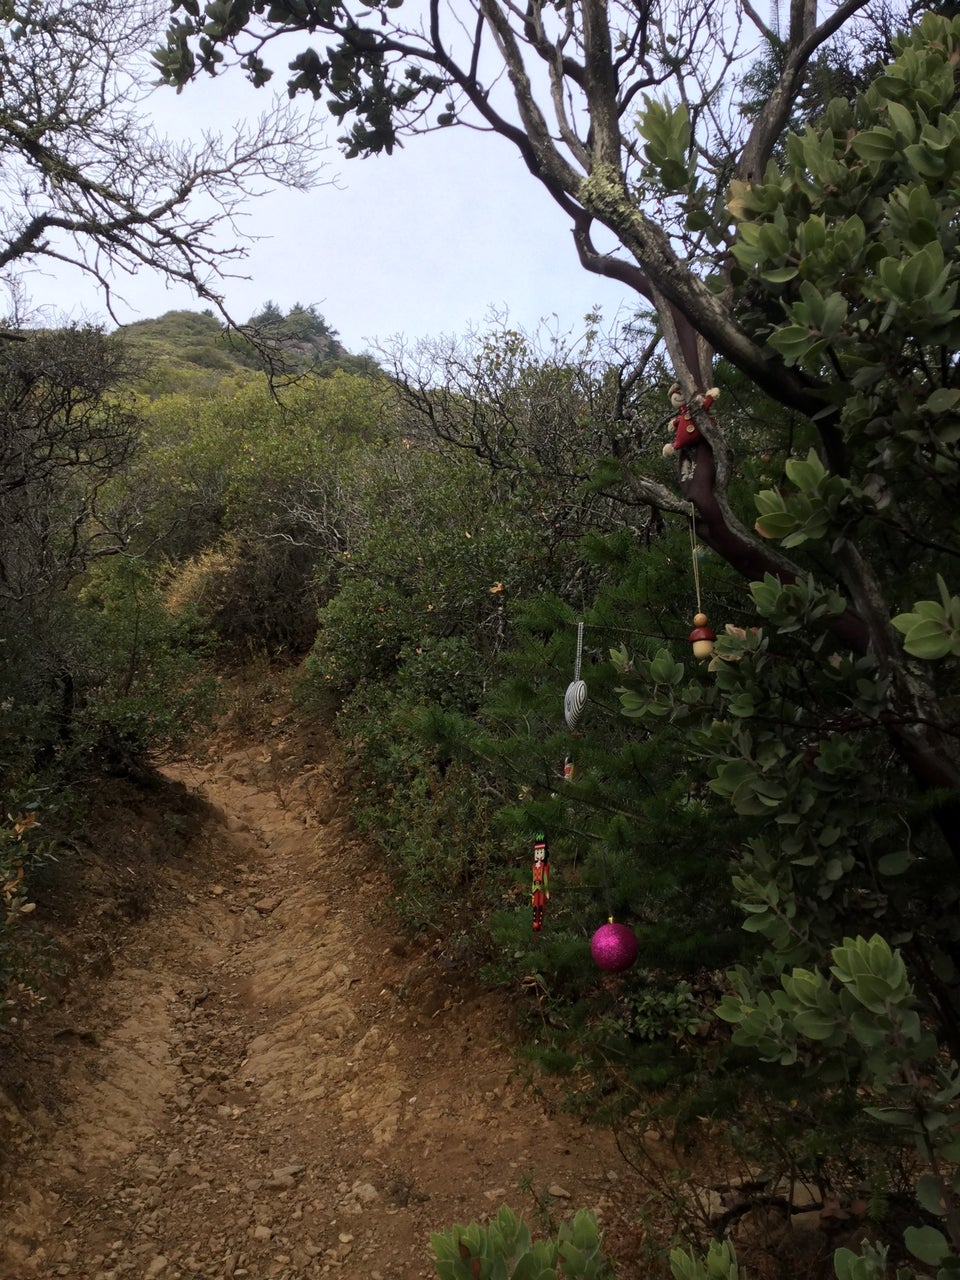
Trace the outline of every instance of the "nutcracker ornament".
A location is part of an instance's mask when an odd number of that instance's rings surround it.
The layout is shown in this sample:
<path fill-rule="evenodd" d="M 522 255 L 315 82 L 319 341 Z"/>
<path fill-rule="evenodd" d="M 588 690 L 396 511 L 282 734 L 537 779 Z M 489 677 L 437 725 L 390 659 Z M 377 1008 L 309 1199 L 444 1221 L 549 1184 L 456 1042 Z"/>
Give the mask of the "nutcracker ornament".
<path fill-rule="evenodd" d="M 538 934 L 543 928 L 546 903 L 550 899 L 549 882 L 549 865 L 546 838 L 539 833 L 535 838 L 533 855 L 532 876 L 532 892 L 531 897 L 533 921 L 533 931 Z"/>
<path fill-rule="evenodd" d="M 674 384 L 670 389 L 669 395 L 670 403 L 678 411 L 671 424 L 675 432 L 673 441 L 663 446 L 662 453 L 664 457 L 669 457 L 689 446 L 700 441 L 703 437 L 682 397 L 682 393 L 678 384 Z M 699 406 L 709 415 L 710 408 L 719 396 L 719 390 L 715 387 L 709 389 L 699 400 Z"/>

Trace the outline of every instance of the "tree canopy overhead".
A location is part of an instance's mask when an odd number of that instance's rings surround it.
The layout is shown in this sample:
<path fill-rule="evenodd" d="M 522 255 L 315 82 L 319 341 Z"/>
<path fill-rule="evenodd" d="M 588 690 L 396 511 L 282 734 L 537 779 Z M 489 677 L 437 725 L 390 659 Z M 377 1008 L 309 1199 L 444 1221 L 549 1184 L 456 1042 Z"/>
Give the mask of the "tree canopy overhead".
<path fill-rule="evenodd" d="M 391 151 L 404 137 L 455 124 L 495 131 L 518 149 L 528 168 L 571 218 L 581 260 L 589 270 L 616 278 L 646 298 L 673 303 L 703 336 L 775 395 L 809 406 L 809 393 L 795 379 L 777 377 L 760 349 L 738 328 L 704 283 L 703 259 L 719 255 L 727 238 L 716 224 L 728 178 L 760 176 L 796 103 L 811 58 L 867 1 L 844 0 L 818 24 L 816 3 L 794 1 L 785 33 L 772 31 L 750 5 L 695 6 L 684 0 L 636 5 L 592 0 L 558 5 L 539 1 L 522 8 L 489 0 L 454 7 L 435 0 L 422 8 L 386 0 L 368 7 L 323 3 L 178 0 L 165 47 L 154 55 L 165 79 L 180 86 L 199 71 L 218 74 L 233 55 L 256 86 L 272 78 L 270 45 L 279 36 L 297 32 L 320 38 L 322 52 L 308 44 L 290 63 L 287 92 L 322 98 L 346 130 L 340 140 L 349 156 Z M 702 216 L 686 223 L 645 202 L 659 184 L 658 166 L 669 156 L 668 178 L 699 188 L 714 235 L 707 235 Z M 737 105 L 736 72 L 772 49 L 777 53 L 765 108 L 750 119 Z M 660 112 L 651 104 L 663 97 L 689 105 L 686 126 Z M 619 252 L 597 252 L 592 240 L 596 227 L 613 233 Z M 702 373 L 694 349 L 686 349 L 692 375 Z"/>
<path fill-rule="evenodd" d="M 806 87 L 809 67 L 828 41 L 866 5 L 866 0 L 843 0 L 819 22 L 812 0 L 793 0 L 784 31 L 771 29 L 750 3 L 701 7 L 684 0 L 616 4 L 587 0 L 557 5 L 539 0 L 522 8 L 489 0 L 454 6 L 435 0 L 420 8 L 389 0 L 369 6 L 254 0 L 176 0 L 166 45 L 153 55 L 164 80 L 182 86 L 201 71 L 216 75 L 234 61 L 258 87 L 273 78 L 274 41 L 300 33 L 312 39 L 289 64 L 287 92 L 321 98 L 344 127 L 341 143 L 349 157 L 390 151 L 406 137 L 457 124 L 495 132 L 517 149 L 529 170 L 570 218 L 576 249 L 586 270 L 618 280 L 656 310 L 675 371 L 688 399 L 712 386 L 711 348 L 742 369 L 759 388 L 786 407 L 814 415 L 824 408 L 819 379 L 801 375 L 769 351 L 758 332 L 743 323 L 728 288 L 730 253 L 736 235 L 726 204 L 729 182 L 762 176 Z M 695 491 L 685 494 L 702 512 L 707 540 L 750 577 L 770 566 L 770 556 L 737 524 L 705 468 Z M 650 484 L 647 494 L 658 507 L 680 509 L 666 486 Z M 764 109 L 756 109 L 757 76 L 745 69 L 762 68 Z M 722 472 L 726 464 L 716 436 Z"/>

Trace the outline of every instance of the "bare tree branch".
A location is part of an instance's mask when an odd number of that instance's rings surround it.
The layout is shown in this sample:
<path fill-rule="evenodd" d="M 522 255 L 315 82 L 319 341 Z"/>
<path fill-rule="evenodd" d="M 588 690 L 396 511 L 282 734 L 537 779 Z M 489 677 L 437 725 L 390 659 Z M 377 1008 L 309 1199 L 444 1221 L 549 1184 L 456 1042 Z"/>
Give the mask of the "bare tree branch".
<path fill-rule="evenodd" d="M 790 116 L 803 73 L 812 55 L 857 12 L 866 6 L 867 0 L 844 0 L 819 27 L 815 27 L 816 5 L 808 0 L 795 0 L 791 5 L 790 34 L 785 63 L 779 80 L 764 109 L 758 116 L 753 130 L 742 150 L 737 170 L 740 179 L 747 181 L 761 177 L 777 140 Z"/>
<path fill-rule="evenodd" d="M 236 128 L 227 138 L 210 132 L 199 145 L 188 147 L 157 135 L 146 117 L 150 87 L 142 52 L 156 32 L 157 10 L 148 0 L 86 0 L 39 7 L 25 0 L 6 7 L 0 31 L 16 29 L 16 38 L 0 39 L 0 280 L 12 289 L 19 269 L 47 261 L 73 264 L 99 282 L 111 307 L 119 276 L 146 267 L 188 284 L 202 298 L 220 305 L 220 279 L 247 251 L 236 217 L 243 203 L 276 182 L 304 190 L 316 183 L 318 149 L 309 117 L 277 102 L 253 124 Z"/>

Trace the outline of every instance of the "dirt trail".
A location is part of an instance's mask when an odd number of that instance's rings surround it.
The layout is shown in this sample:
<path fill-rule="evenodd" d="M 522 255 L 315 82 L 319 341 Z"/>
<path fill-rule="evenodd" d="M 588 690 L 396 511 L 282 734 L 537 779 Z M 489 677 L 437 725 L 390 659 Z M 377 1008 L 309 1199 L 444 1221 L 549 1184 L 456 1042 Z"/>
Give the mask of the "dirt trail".
<path fill-rule="evenodd" d="M 61 1105 L 20 1113 L 0 1099 L 0 1122 L 19 1157 L 0 1206 L 0 1279 L 157 1280 L 339 1276 L 347 1280 L 402 1280 L 430 1276 L 428 1232 L 492 1213 L 506 1200 L 537 1224 L 532 1188 L 557 1218 L 581 1204 L 598 1209 L 614 1243 L 637 1198 L 610 1134 L 586 1130 L 517 1078 L 511 1048 L 500 1039 L 507 1012 L 501 999 L 466 989 L 463 975 L 445 972 L 429 954 L 411 951 L 391 924 L 371 922 L 371 909 L 387 892 L 386 879 L 348 821 L 345 791 L 330 766 L 281 709 L 255 744 L 218 739 L 205 759 L 171 766 L 165 772 L 207 801 L 206 815 L 191 836 L 183 868 L 170 867 L 149 919 L 128 928 L 116 966 L 72 1020 L 68 1003 L 52 1043 L 62 1098 Z"/>

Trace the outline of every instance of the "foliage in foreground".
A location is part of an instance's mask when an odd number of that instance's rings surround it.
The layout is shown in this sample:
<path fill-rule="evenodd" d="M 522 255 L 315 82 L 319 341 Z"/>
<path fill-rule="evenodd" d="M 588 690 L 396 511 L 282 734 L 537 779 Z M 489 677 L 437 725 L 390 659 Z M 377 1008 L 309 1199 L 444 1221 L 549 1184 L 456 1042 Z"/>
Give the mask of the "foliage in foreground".
<path fill-rule="evenodd" d="M 8 791 L 2 796 L 8 810 L 5 821 L 0 826 L 0 1025 L 17 1019 L 21 1013 L 42 999 L 38 979 L 54 966 L 44 936 L 30 927 L 37 903 L 31 899 L 29 888 L 32 872 L 52 857 L 52 842 L 43 840 L 43 832 L 37 829 L 37 800 L 28 793 L 13 795 Z"/>
<path fill-rule="evenodd" d="M 620 655 L 624 711 L 644 724 L 680 724 L 711 789 L 753 826 L 736 853 L 732 883 L 748 930 L 764 941 L 758 963 L 734 969 L 720 1015 L 734 1027 L 733 1040 L 822 1097 L 848 1096 L 855 1104 L 850 1136 L 856 1143 L 872 1121 L 886 1127 L 888 1149 L 915 1165 L 916 1222 L 890 1250 L 947 1274 L 959 1266 L 960 1054 L 957 949 L 956 623 L 960 610 L 948 584 L 956 570 L 957 391 L 952 382 L 958 347 L 956 224 L 958 206 L 957 21 L 927 15 L 915 30 L 894 40 L 895 58 L 855 102 L 832 101 L 815 123 L 787 137 L 782 158 L 758 178 L 733 184 L 728 207 L 737 225 L 732 278 L 746 325 L 820 388 L 819 449 L 794 449 L 779 484 L 756 493 L 757 531 L 791 558 L 750 583 L 755 625 L 729 628 L 717 643 L 709 684 L 693 677 L 665 650 L 649 660 Z M 837 1259 L 845 1274 L 883 1274 L 877 1255 Z"/>
<path fill-rule="evenodd" d="M 610 1280 L 614 1273 L 611 1262 L 603 1253 L 596 1218 L 586 1210 L 580 1210 L 573 1219 L 560 1224 L 556 1239 L 533 1241 L 527 1225 L 504 1204 L 494 1219 L 485 1225 L 474 1222 L 467 1226 L 454 1226 L 448 1232 L 432 1234 L 431 1243 L 435 1257 L 434 1268 L 441 1280 L 560 1280 Z"/>

